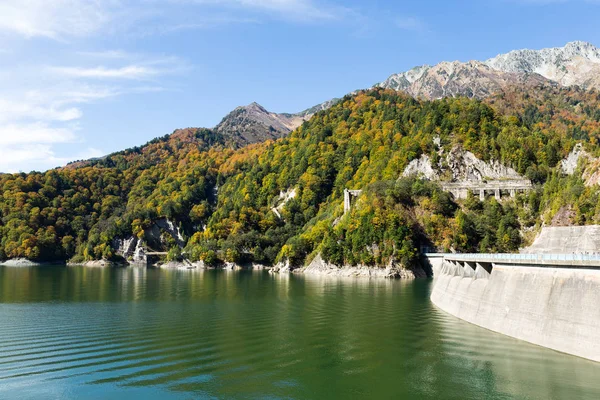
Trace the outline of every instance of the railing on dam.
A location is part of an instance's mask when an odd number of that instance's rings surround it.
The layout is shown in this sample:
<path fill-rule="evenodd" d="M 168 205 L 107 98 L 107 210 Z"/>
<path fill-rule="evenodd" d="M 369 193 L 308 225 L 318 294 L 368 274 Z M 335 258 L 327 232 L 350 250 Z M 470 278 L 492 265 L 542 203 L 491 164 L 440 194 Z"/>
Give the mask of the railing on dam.
<path fill-rule="evenodd" d="M 538 266 L 559 266 L 563 267 L 567 266 L 578 267 L 600 267 L 600 253 L 549 254 L 535 253 L 531 254 L 503 253 L 426 253 L 425 255 L 430 258 L 443 258 L 450 261 L 471 262 L 482 262 L 500 264 L 513 264 Z"/>

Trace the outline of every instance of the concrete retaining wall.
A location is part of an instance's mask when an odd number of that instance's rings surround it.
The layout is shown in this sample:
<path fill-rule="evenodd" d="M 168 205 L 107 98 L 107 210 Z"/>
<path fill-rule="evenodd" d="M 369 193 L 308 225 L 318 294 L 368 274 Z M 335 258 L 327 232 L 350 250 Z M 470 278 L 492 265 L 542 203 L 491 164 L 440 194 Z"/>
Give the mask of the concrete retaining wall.
<path fill-rule="evenodd" d="M 600 270 L 581 270 L 541 267 L 502 265 L 496 265 L 490 275 L 465 273 L 463 267 L 444 261 L 437 275 L 431 297 L 432 302 L 441 309 L 453 315 L 476 325 L 510 336 L 542 346 L 596 361 L 600 361 Z"/>

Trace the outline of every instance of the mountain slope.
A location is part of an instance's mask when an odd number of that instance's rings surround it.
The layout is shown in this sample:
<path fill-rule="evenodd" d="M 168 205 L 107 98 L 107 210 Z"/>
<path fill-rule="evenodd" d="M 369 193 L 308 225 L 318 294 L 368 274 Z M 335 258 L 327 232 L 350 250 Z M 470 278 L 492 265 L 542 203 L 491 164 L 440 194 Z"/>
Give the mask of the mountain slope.
<path fill-rule="evenodd" d="M 239 145 L 262 142 L 268 140 L 277 139 L 287 135 L 301 124 L 306 119 L 302 116 L 289 114 L 283 114 L 271 113 L 257 103 L 253 103 L 249 105 L 237 108 L 227 115 L 214 129 L 214 131 L 232 140 Z"/>
<path fill-rule="evenodd" d="M 561 176 L 560 160 L 565 158 L 579 141 L 592 158 L 600 156 L 596 143 L 600 141 L 600 98 L 594 93 L 548 86 L 527 90 L 519 85 L 487 100 L 488 104 L 462 97 L 425 102 L 395 91 L 378 89 L 347 96 L 330 109 L 320 112 L 286 138 L 233 150 L 223 135 L 207 129 L 184 129 L 134 148 L 83 165 L 37 173 L 0 175 L 0 259 L 23 257 L 39 260 L 116 258 L 117 244 L 135 237 L 151 242 L 147 236 L 159 220 L 181 232 L 188 257 L 214 265 L 222 261 L 272 263 L 280 260 L 297 266 L 320 251 L 326 261 L 342 264 L 384 265 L 391 261 L 409 265 L 417 258 L 419 245 L 432 245 L 445 249 L 514 251 L 522 242 L 519 232 L 552 218 L 560 209 L 570 206 L 575 223 L 600 222 L 600 210 L 597 186 L 586 186 L 579 171 L 568 177 Z M 479 160 L 503 163 L 543 187 L 507 203 L 470 201 L 460 205 L 433 183 L 398 178 L 409 163 L 423 155 L 438 161 L 440 148 L 448 155 L 457 146 L 473 153 Z M 342 202 L 344 188 L 365 190 L 350 213 L 344 215 Z M 178 246 L 171 236 L 154 231 L 153 236 L 164 251 Z"/>

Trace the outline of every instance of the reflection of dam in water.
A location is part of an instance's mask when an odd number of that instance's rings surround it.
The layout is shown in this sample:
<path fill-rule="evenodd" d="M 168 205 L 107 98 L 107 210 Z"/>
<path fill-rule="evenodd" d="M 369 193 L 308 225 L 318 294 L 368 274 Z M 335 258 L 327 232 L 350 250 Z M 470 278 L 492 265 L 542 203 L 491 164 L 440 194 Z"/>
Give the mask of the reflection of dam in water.
<path fill-rule="evenodd" d="M 600 323 L 600 256 L 589 254 L 447 254 L 443 255 L 430 255 L 436 277 L 431 299 L 433 303 L 446 312 L 479 326 L 542 346 L 600 362 L 600 343 L 599 339 Z"/>

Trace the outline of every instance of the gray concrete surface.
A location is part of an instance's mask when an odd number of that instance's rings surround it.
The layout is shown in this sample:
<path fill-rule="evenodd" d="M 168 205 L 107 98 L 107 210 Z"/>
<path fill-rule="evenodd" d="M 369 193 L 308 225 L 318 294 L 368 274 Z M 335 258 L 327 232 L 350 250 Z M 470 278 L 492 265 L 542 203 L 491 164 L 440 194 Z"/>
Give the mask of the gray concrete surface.
<path fill-rule="evenodd" d="M 534 253 L 538 254 L 557 253 L 571 254 L 590 253 L 600 252 L 600 226 L 596 225 L 590 225 L 586 226 L 548 227 L 541 228 L 542 230 L 531 246 L 521 250 L 521 253 L 529 254 Z"/>
<path fill-rule="evenodd" d="M 519 339 L 562 352 L 600 362 L 600 277 L 600 270 L 539 267 L 510 264 L 496 264 L 489 275 L 478 264 L 474 277 L 469 271 L 466 275 L 464 270 L 470 266 L 443 260 L 441 267 L 436 267 L 437 272 L 431 297 L 432 302 L 441 309 L 453 315 L 476 325 Z M 434 264 L 439 264 L 439 259 Z"/>

